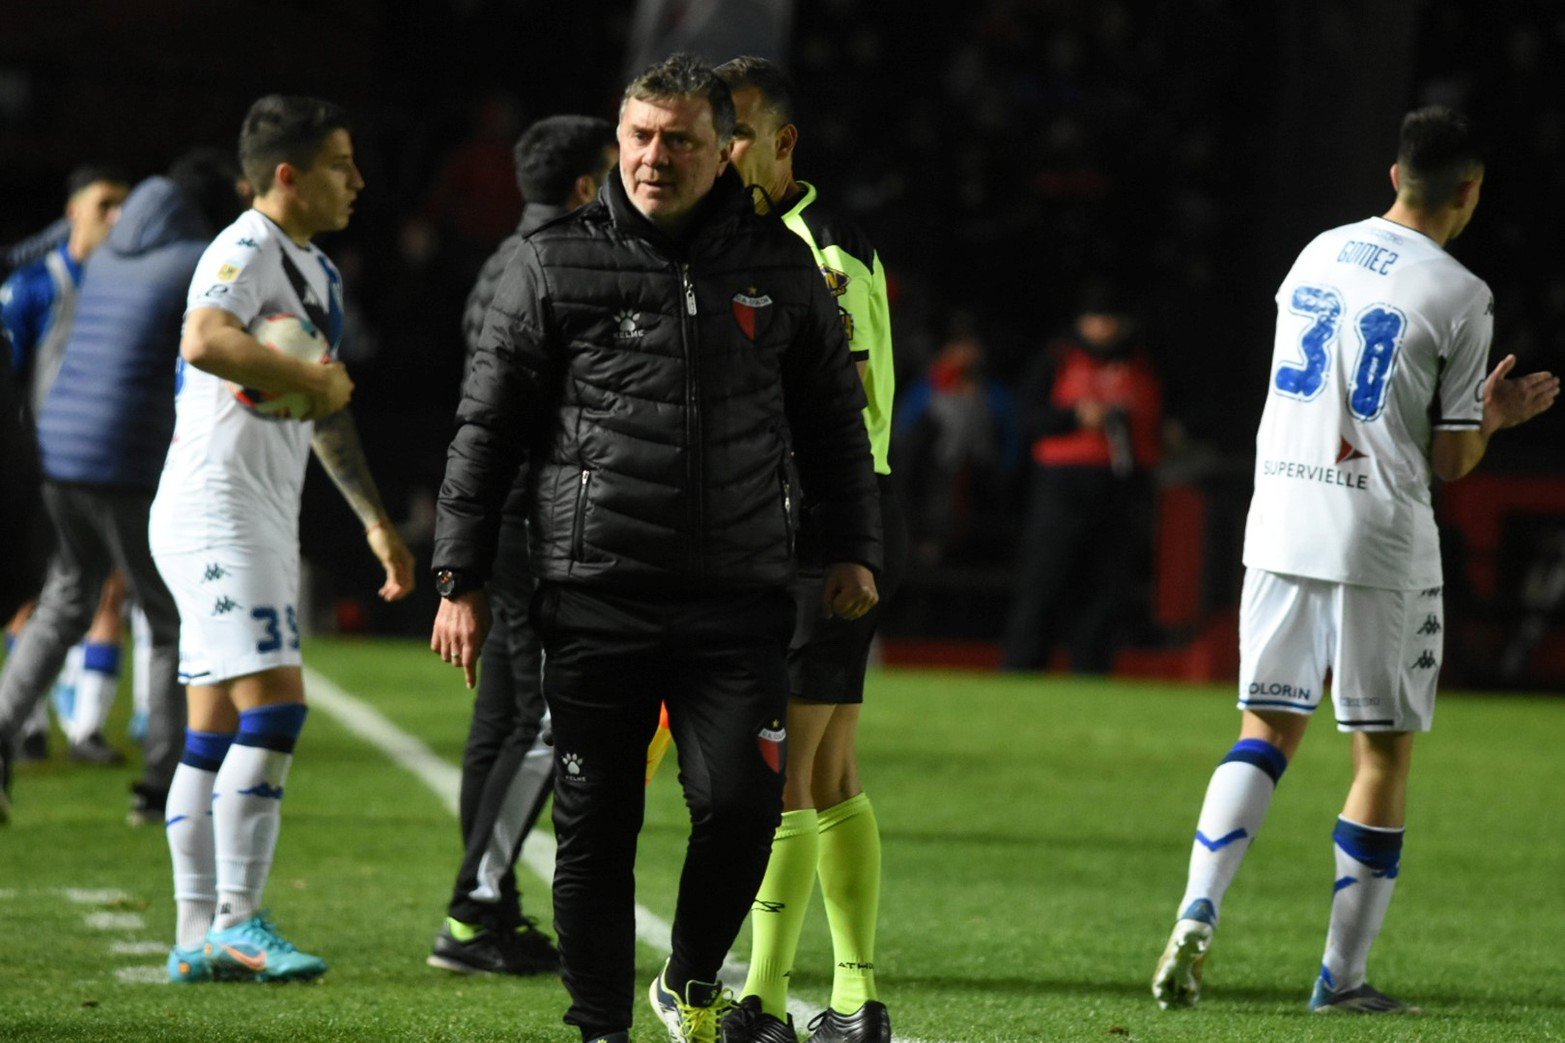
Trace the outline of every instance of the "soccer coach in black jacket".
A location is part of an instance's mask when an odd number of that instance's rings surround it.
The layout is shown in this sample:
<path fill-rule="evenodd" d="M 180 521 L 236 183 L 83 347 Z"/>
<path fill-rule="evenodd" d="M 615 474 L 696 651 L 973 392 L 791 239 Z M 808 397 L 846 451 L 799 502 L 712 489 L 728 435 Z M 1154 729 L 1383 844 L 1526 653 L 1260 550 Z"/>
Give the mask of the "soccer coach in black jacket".
<path fill-rule="evenodd" d="M 729 88 L 697 59 L 677 54 L 631 82 L 621 103 L 619 168 L 595 201 L 524 239 L 501 280 L 467 378 L 439 500 L 433 564 L 442 598 L 431 647 L 471 677 L 488 621 L 485 594 L 502 502 L 520 463 L 531 462 L 530 558 L 540 583 L 531 611 L 546 654 L 544 684 L 555 740 L 556 923 L 571 1006 L 565 1017 L 590 1040 L 628 1041 L 634 985 L 634 856 L 643 815 L 645 752 L 666 698 L 692 824 L 671 939 L 672 957 L 651 989 L 655 1011 L 683 1039 L 712 1040 L 725 1005 L 716 975 L 762 878 L 780 811 L 787 676 L 784 656 L 794 621 L 788 593 L 799 493 L 827 542 L 828 577 L 822 610 L 853 618 L 872 608 L 881 553 L 877 494 L 862 416 L 864 398 L 835 309 L 806 246 L 781 223 L 758 216 L 727 158 L 735 117 Z"/>

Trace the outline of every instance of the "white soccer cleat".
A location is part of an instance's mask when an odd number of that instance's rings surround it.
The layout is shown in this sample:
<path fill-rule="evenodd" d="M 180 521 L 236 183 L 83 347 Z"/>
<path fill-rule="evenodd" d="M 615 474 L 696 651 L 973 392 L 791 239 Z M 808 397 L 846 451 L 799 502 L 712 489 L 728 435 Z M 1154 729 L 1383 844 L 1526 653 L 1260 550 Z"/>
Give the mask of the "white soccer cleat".
<path fill-rule="evenodd" d="M 1176 922 L 1164 952 L 1157 965 L 1151 985 L 1152 993 L 1163 1010 L 1193 1007 L 1199 1000 L 1204 963 L 1214 932 L 1212 924 L 1197 919 L 1182 919 Z"/>

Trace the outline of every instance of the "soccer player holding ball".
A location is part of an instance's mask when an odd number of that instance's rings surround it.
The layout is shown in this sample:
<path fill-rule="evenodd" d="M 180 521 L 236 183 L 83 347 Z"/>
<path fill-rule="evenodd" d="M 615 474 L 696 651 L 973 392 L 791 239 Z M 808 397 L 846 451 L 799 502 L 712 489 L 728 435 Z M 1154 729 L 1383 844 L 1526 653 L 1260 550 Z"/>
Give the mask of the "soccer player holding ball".
<path fill-rule="evenodd" d="M 1478 465 L 1494 432 L 1524 422 L 1553 405 L 1560 381 L 1546 372 L 1510 379 L 1516 358 L 1507 355 L 1485 376 L 1493 326 L 1493 294 L 1443 248 L 1464 229 L 1478 204 L 1484 169 L 1467 119 L 1450 109 L 1433 105 L 1406 116 L 1391 177 L 1397 198 L 1386 214 L 1323 232 L 1303 250 L 1277 292 L 1279 316 L 1267 399 L 1258 435 L 1255 483 L 1243 554 L 1247 569 L 1240 611 L 1240 738 L 1213 773 L 1202 807 L 1178 918 L 1151 984 L 1163 1008 L 1193 1006 L 1224 896 L 1266 815 L 1275 789 L 1322 698 L 1322 681 L 1330 668 L 1338 729 L 1353 735 L 1353 782 L 1333 832 L 1334 887 L 1323 963 L 1308 1006 L 1314 1012 L 1400 1013 L 1417 1010 L 1367 984 L 1367 959 L 1396 887 L 1403 841 L 1408 776 L 1414 735 L 1431 728 L 1444 625 L 1438 536 L 1431 501 L 1431 477 L 1456 481 Z"/>
<path fill-rule="evenodd" d="M 255 102 L 245 119 L 238 144 L 243 171 L 256 191 L 255 205 L 211 242 L 192 279 L 181 346 L 174 438 L 151 515 L 152 553 L 177 602 L 181 619 L 180 670 L 188 695 L 188 738 L 167 802 L 167 833 L 174 869 L 178 937 L 169 958 L 170 982 L 310 980 L 327 970 L 323 959 L 297 950 L 262 915 L 261 900 L 275 851 L 286 778 L 307 711 L 300 667 L 298 518 L 307 457 L 312 448 L 363 524 L 369 548 L 386 569 L 381 597 L 397 600 L 413 589 L 412 556 L 387 518 L 346 406 L 353 388 L 343 366 L 268 347 L 252 331 L 277 342 L 277 315 L 303 316 L 337 356 L 343 333 L 342 284 L 336 268 L 311 238 L 347 225 L 361 181 L 344 110 L 324 101 L 272 95 Z M 267 415 L 263 405 L 301 395 L 302 415 Z"/>

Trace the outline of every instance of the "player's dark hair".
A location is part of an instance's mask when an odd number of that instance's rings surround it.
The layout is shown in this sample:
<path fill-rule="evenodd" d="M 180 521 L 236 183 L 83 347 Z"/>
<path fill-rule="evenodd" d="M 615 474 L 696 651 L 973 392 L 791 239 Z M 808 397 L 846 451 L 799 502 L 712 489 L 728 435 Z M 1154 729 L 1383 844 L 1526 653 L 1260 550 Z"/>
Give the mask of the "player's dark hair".
<path fill-rule="evenodd" d="M 130 185 L 130 180 L 123 168 L 110 164 L 89 163 L 78 166 L 69 173 L 66 179 L 66 198 L 69 199 L 85 188 L 100 182 L 124 185 Z"/>
<path fill-rule="evenodd" d="M 1409 112 L 1402 121 L 1397 158 L 1402 188 L 1410 203 L 1424 209 L 1438 208 L 1451 200 L 1460 184 L 1478 175 L 1484 166 L 1482 151 L 1470 121 L 1464 114 L 1443 105 L 1431 105 Z"/>
<path fill-rule="evenodd" d="M 277 164 L 286 162 L 303 171 L 308 170 L 329 135 L 335 131 L 351 129 L 346 110 L 330 102 L 302 96 L 268 95 L 256 101 L 245 116 L 239 139 L 239 159 L 245 176 L 251 183 L 257 196 L 271 190 Z"/>
<path fill-rule="evenodd" d="M 630 99 L 643 100 L 703 98 L 709 102 L 719 143 L 732 139 L 736 117 L 730 88 L 705 61 L 691 54 L 680 52 L 648 68 L 627 85 L 619 111 L 623 114 L 625 103 Z"/>
<path fill-rule="evenodd" d="M 526 201 L 553 206 L 564 206 L 569 199 L 577 179 L 584 175 L 596 175 L 602 171 L 605 149 L 616 146 L 614 125 L 602 118 L 579 115 L 557 115 L 538 120 L 523 132 L 515 146 L 515 160 L 518 185 Z"/>
<path fill-rule="evenodd" d="M 777 118 L 780 127 L 794 122 L 794 100 L 796 92 L 792 78 L 780 65 L 768 59 L 751 55 L 746 55 L 729 60 L 713 70 L 734 91 L 744 88 L 755 88 L 765 100 L 767 107 Z"/>
<path fill-rule="evenodd" d="M 215 232 L 230 223 L 243 210 L 243 201 L 237 188 L 242 173 L 236 159 L 224 150 L 211 147 L 196 147 L 184 154 L 171 165 L 167 175 L 194 204 Z"/>

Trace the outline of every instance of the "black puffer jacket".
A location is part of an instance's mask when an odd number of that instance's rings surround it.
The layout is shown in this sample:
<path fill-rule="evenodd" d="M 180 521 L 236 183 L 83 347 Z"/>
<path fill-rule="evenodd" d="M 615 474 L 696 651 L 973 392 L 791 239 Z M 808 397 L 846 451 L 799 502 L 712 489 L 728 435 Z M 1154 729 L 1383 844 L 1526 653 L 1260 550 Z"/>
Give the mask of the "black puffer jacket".
<path fill-rule="evenodd" d="M 806 246 L 777 219 L 757 216 L 738 176 L 729 170 L 699 206 L 682 241 L 672 242 L 633 208 L 617 176 L 609 179 L 596 202 L 544 227 L 522 241 L 499 283 L 466 381 L 438 504 L 434 564 L 485 580 L 493 557 L 500 503 L 519 463 L 531 462 L 531 560 L 535 573 L 547 580 L 641 589 L 781 585 L 792 575 L 795 504 L 790 453 L 822 527 L 825 559 L 881 566 L 878 503 L 862 409 L 865 401 L 836 310 Z"/>

